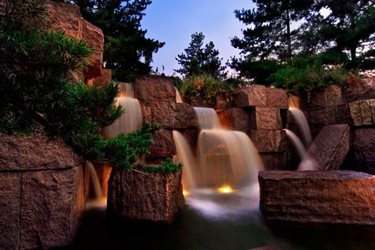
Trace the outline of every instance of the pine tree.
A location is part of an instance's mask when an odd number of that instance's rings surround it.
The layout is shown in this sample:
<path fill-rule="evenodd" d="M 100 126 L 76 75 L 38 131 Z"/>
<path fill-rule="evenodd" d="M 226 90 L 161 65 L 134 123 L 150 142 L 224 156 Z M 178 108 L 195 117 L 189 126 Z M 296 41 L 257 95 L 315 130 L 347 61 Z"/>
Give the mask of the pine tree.
<path fill-rule="evenodd" d="M 178 55 L 176 59 L 181 66 L 182 67 L 174 71 L 185 76 L 189 76 L 206 74 L 211 76 L 215 78 L 222 78 L 226 76 L 225 72 L 224 74 L 225 66 L 220 65 L 222 60 L 219 56 L 219 51 L 215 49 L 215 44 L 211 41 L 203 47 L 205 37 L 202 32 L 197 32 L 191 35 L 191 42 L 189 43 L 189 47 L 184 50 L 185 52 Z"/>

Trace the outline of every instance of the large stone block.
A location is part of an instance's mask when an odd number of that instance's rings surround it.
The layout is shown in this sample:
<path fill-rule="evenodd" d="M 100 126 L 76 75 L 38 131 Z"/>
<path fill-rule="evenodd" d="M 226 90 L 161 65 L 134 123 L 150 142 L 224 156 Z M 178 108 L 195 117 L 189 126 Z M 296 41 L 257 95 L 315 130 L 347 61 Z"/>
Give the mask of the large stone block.
<path fill-rule="evenodd" d="M 288 156 L 286 152 L 281 152 L 283 153 L 259 153 L 261 159 L 266 170 L 286 170 L 288 167 L 288 161 L 287 156 Z"/>
<path fill-rule="evenodd" d="M 32 135 L 28 137 L 14 136 L 10 136 L 0 133 L 0 171 L 11 170 L 29 170 L 52 169 L 62 169 L 80 165 L 80 159 L 70 148 L 60 141 L 52 141 L 48 142 L 46 137 L 39 135 Z"/>
<path fill-rule="evenodd" d="M 255 119 L 256 129 L 271 129 L 275 130 L 282 129 L 283 127 L 282 121 L 280 113 L 280 109 L 272 107 L 255 107 Z"/>
<path fill-rule="evenodd" d="M 21 178 L 22 174 L 19 172 L 0 172 L 0 249 L 9 250 L 18 250 L 20 243 L 20 226 L 21 220 L 20 216 L 21 202 Z"/>
<path fill-rule="evenodd" d="M 92 86 L 102 86 L 112 81 L 112 70 L 110 69 L 106 69 L 102 68 L 101 71 L 101 73 L 99 77 L 93 78 L 89 80 L 88 79 L 87 85 Z"/>
<path fill-rule="evenodd" d="M 171 114 L 170 113 L 171 119 L 170 123 L 171 121 L 170 128 L 173 129 L 188 129 L 197 128 L 198 126 L 198 119 L 193 107 L 188 104 L 184 103 L 177 103 L 176 106 L 176 112 Z"/>
<path fill-rule="evenodd" d="M 22 174 L 21 220 L 20 243 L 20 249 L 48 249 L 56 247 L 68 245 L 73 241 L 78 231 L 80 219 L 85 206 L 83 178 L 83 171 L 81 167 L 68 169 L 55 171 L 56 170 L 40 171 L 29 171 Z"/>
<path fill-rule="evenodd" d="M 258 152 L 264 153 L 277 152 L 285 152 L 287 149 L 287 141 L 286 134 L 284 130 L 273 130 L 260 129 L 256 130 L 251 130 L 250 137 L 256 148 L 257 148 Z"/>
<path fill-rule="evenodd" d="M 311 108 L 318 108 L 331 107 L 346 104 L 346 99 L 344 91 L 342 87 L 337 85 L 330 85 L 332 86 L 328 86 L 317 93 L 313 96 L 312 97 L 310 103 L 309 103 Z"/>
<path fill-rule="evenodd" d="M 266 100 L 267 100 L 266 105 L 268 107 L 274 107 L 282 109 L 288 109 L 289 105 L 288 96 L 286 92 L 282 89 L 274 88 L 267 88 L 266 93 L 267 93 Z"/>
<path fill-rule="evenodd" d="M 310 227 L 316 225 L 338 225 L 375 226 L 375 177 L 371 175 L 359 172 L 347 171 L 264 171 L 259 173 L 260 195 L 260 208 L 267 222 L 271 225 L 308 225 Z"/>
<path fill-rule="evenodd" d="M 181 211 L 184 206 L 184 198 L 182 193 L 181 174 L 181 170 L 176 173 L 167 174 L 157 173 L 144 174 L 133 171 L 114 169 L 111 174 L 109 185 L 107 212 L 108 218 L 122 218 L 134 220 L 168 223 L 172 223 L 176 217 Z"/>
<path fill-rule="evenodd" d="M 244 133 L 250 134 L 250 130 L 251 128 L 255 128 L 255 119 L 254 115 L 251 114 L 255 112 L 249 112 L 248 110 L 241 108 L 232 108 L 228 109 L 218 113 L 219 120 L 223 127 L 224 128 L 239 131 L 246 132 Z"/>
<path fill-rule="evenodd" d="M 82 25 L 83 27 L 82 32 L 82 36 L 86 41 L 87 45 L 88 45 L 92 48 L 93 52 L 91 56 L 88 59 L 90 63 L 88 70 L 85 74 L 86 78 L 90 79 L 101 76 L 101 73 L 103 61 L 104 39 L 104 35 L 101 29 L 85 20 L 82 20 Z"/>
<path fill-rule="evenodd" d="M 66 36 L 78 39 L 82 39 L 83 29 L 83 24 L 79 7 L 73 4 L 61 3 L 51 1 L 47 1 L 46 6 L 50 15 L 50 19 L 48 23 L 48 28 L 59 31 L 63 31 Z"/>
<path fill-rule="evenodd" d="M 350 127 L 346 124 L 338 124 L 336 125 L 329 125 L 324 127 L 319 133 L 308 150 L 307 155 L 307 161 L 301 163 L 299 169 L 304 170 L 311 170 L 310 168 L 321 170 L 336 170 L 340 168 L 344 161 L 348 153 L 351 146 L 350 133 Z M 309 166 L 309 164 L 313 164 L 313 166 Z"/>
<path fill-rule="evenodd" d="M 223 93 L 218 93 L 215 98 L 215 109 L 218 110 L 224 110 L 228 109 L 232 107 L 232 101 L 233 101 L 230 97 Z"/>
<path fill-rule="evenodd" d="M 253 85 L 239 89 L 238 93 L 234 95 L 233 104 L 234 107 L 236 107 L 240 108 L 252 106 L 261 107 L 265 107 L 267 103 L 267 89 L 265 86 L 259 85 Z"/>
<path fill-rule="evenodd" d="M 153 75 L 149 75 L 145 76 L 140 76 L 136 78 L 134 84 L 135 92 L 135 96 L 140 102 L 147 101 L 153 101 L 172 102 L 176 103 L 176 90 L 172 80 L 166 77 L 159 76 Z"/>
<path fill-rule="evenodd" d="M 176 149 L 175 144 L 173 138 L 172 131 L 170 130 L 161 129 L 161 130 L 155 132 L 152 137 L 153 142 L 154 142 L 153 146 L 151 146 L 150 151 L 150 157 L 162 157 L 176 155 Z"/>
<path fill-rule="evenodd" d="M 375 99 L 370 99 L 368 100 L 363 100 L 349 103 L 350 111 L 351 116 L 353 120 L 354 126 L 359 126 L 374 125 L 375 123 Z"/>
<path fill-rule="evenodd" d="M 361 100 L 371 99 L 375 99 L 375 79 L 373 78 L 368 78 L 364 79 L 361 79 L 356 85 L 352 85 L 348 88 L 346 89 L 346 93 L 347 101 L 350 102 Z"/>

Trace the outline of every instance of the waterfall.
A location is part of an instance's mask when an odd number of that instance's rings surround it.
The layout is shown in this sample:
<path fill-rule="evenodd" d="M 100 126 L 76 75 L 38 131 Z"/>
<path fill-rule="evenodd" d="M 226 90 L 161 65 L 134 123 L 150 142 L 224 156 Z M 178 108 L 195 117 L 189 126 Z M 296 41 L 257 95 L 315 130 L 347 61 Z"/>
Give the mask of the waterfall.
<path fill-rule="evenodd" d="M 303 161 L 305 159 L 306 155 L 306 149 L 302 142 L 295 133 L 294 134 L 291 130 L 285 129 L 283 130 L 285 131 L 287 136 L 291 141 L 296 148 L 300 157 L 301 161 Z"/>
<path fill-rule="evenodd" d="M 311 145 L 312 141 L 312 139 L 310 129 L 306 118 L 304 114 L 300 109 L 291 107 L 290 106 L 289 110 L 294 118 L 296 123 L 298 126 L 302 134 L 302 138 L 305 146 L 305 148 L 307 148 Z"/>

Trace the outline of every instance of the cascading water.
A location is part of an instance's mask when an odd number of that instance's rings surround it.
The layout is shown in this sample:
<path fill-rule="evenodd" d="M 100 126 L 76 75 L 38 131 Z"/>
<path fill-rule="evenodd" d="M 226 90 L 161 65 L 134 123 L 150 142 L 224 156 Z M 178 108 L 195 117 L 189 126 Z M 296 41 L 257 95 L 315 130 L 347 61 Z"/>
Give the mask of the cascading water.
<path fill-rule="evenodd" d="M 174 137 L 178 153 L 178 158 L 183 164 L 183 175 L 189 175 L 183 179 L 184 189 L 188 190 L 187 202 L 194 208 L 209 216 L 221 216 L 237 214 L 242 211 L 251 209 L 257 207 L 252 200 L 258 198 L 258 191 L 257 174 L 259 170 L 263 169 L 263 164 L 253 144 L 246 134 L 242 132 L 226 130 L 222 128 L 216 113 L 213 109 L 205 108 L 194 108 L 197 115 L 200 128 L 201 129 L 198 140 L 197 155 L 197 161 L 193 156 L 191 151 L 182 135 L 178 132 L 174 130 Z"/>
<path fill-rule="evenodd" d="M 302 138 L 306 149 L 307 148 L 311 145 L 312 142 L 312 139 L 310 129 L 306 118 L 304 114 L 300 109 L 292 107 L 290 107 L 289 110 L 294 118 L 296 123 L 298 126 L 302 134 Z"/>
<path fill-rule="evenodd" d="M 101 188 L 98 176 L 93 165 L 90 161 L 85 161 L 85 164 L 89 171 L 89 173 L 91 177 L 94 187 L 95 197 L 97 201 L 102 201 L 103 199 L 102 189 Z"/>
<path fill-rule="evenodd" d="M 291 141 L 296 148 L 302 162 L 305 159 L 306 155 L 306 149 L 302 142 L 295 133 L 294 134 L 291 130 L 285 129 L 283 130 L 285 131 L 287 136 Z"/>
<path fill-rule="evenodd" d="M 183 103 L 183 101 L 181 96 L 177 88 L 175 86 L 176 94 L 176 103 Z"/>

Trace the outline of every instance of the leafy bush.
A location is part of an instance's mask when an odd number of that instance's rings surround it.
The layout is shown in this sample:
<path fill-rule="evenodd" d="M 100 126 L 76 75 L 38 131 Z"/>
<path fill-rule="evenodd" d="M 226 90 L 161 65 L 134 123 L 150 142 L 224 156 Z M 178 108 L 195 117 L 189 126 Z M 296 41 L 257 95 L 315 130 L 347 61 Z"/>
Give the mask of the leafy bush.
<path fill-rule="evenodd" d="M 138 165 L 137 168 L 150 173 L 165 173 L 163 174 L 175 173 L 181 169 L 182 168 L 182 164 L 181 163 L 177 164 L 177 165 L 173 163 L 170 157 L 167 157 L 164 163 L 163 163 L 158 166 L 150 166 Z"/>

